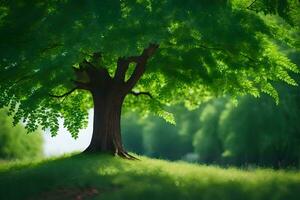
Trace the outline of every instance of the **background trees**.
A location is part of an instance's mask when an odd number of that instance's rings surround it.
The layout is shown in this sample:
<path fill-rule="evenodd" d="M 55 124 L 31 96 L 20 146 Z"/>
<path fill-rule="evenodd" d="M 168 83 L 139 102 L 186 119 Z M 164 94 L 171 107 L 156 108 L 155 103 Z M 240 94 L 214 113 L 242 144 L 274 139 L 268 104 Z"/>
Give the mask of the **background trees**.
<path fill-rule="evenodd" d="M 17 125 L 14 127 L 12 127 L 12 119 L 6 115 L 7 110 L 1 110 L 0 113 L 0 160 L 25 159 L 30 159 L 42 156 L 43 152 L 42 146 L 43 142 L 42 136 L 40 132 L 38 131 L 28 134 L 25 128 L 21 125 Z"/>
<path fill-rule="evenodd" d="M 226 105 L 224 110 L 219 113 L 215 112 L 212 117 L 203 124 L 200 132 L 196 134 L 196 147 L 200 148 L 206 145 L 209 145 L 206 149 L 213 148 L 218 148 L 223 150 L 218 153 L 218 157 L 225 163 L 238 165 L 251 164 L 265 166 L 281 167 L 290 165 L 297 166 L 299 163 L 299 146 L 300 142 L 299 127 L 299 89 L 293 89 L 281 86 L 280 88 L 282 99 L 279 106 L 274 105 L 268 97 L 263 97 L 260 100 L 249 97 L 242 98 L 237 108 L 230 102 L 223 100 L 223 105 Z M 208 138 L 210 134 L 206 129 L 208 125 L 215 123 L 217 131 L 212 141 L 221 141 L 218 145 L 214 144 L 210 145 L 206 143 L 200 138 Z M 201 160 L 205 162 L 205 157 L 216 151 L 198 151 Z M 213 104 L 208 104 L 208 109 Z M 205 111 L 201 116 L 206 115 Z M 217 118 L 217 123 L 213 120 Z"/>
<path fill-rule="evenodd" d="M 299 166 L 300 159 L 299 148 L 300 144 L 299 105 L 299 88 L 293 88 L 283 85 L 277 85 L 281 99 L 279 105 L 276 105 L 270 97 L 265 95 L 258 99 L 250 96 L 241 97 L 237 105 L 228 98 L 224 98 L 213 100 L 203 105 L 198 109 L 187 115 L 188 111 L 182 108 L 178 107 L 174 113 L 175 117 L 180 116 L 180 119 L 176 118 L 178 123 L 174 126 L 158 119 L 152 117 L 141 120 L 136 126 L 136 121 L 132 120 L 127 121 L 123 126 L 125 131 L 123 136 L 125 145 L 134 152 L 137 144 L 142 145 L 137 152 L 145 155 L 173 160 L 186 159 L 186 155 L 194 152 L 198 157 L 194 156 L 192 162 L 196 160 L 201 163 L 242 166 L 249 165 L 280 167 Z M 130 144 L 127 138 L 131 138 L 131 131 L 140 130 L 139 140 L 132 140 Z M 185 131 L 186 124 L 194 126 L 194 129 Z M 131 127 L 129 130 L 125 127 Z"/>
<path fill-rule="evenodd" d="M 300 118 L 299 111 L 300 91 L 298 87 L 288 87 L 287 85 L 279 84 L 275 86 L 279 92 L 280 101 L 278 106 L 269 96 L 264 95 L 260 98 L 255 98 L 250 96 L 240 97 L 237 104 L 229 98 L 221 98 L 212 100 L 204 104 L 198 109 L 191 112 L 187 111 L 184 107 L 178 106 L 172 109 L 177 122 L 176 126 L 171 125 L 153 117 L 148 118 L 141 120 L 136 124 L 136 120 L 128 120 L 123 126 L 126 134 L 123 135 L 126 146 L 133 151 L 136 151 L 132 143 L 137 143 L 143 146 L 139 149 L 139 153 L 154 157 L 176 160 L 183 159 L 191 161 L 197 161 L 201 163 L 227 165 L 246 166 L 250 165 L 274 167 L 276 168 L 285 167 L 299 167 L 300 157 L 300 127 L 299 122 Z M 133 140 L 129 144 L 126 139 L 131 137 L 131 130 L 140 130 L 139 140 Z M 294 79 L 299 80 L 298 75 Z M 131 127 L 129 130 L 125 127 Z M 190 157 L 187 155 L 195 155 Z"/>

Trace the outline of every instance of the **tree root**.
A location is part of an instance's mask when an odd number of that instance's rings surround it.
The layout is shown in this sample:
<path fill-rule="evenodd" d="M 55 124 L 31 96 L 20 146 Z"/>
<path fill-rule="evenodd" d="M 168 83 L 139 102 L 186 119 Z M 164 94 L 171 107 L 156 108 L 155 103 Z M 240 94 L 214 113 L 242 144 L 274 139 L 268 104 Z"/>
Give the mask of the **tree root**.
<path fill-rule="evenodd" d="M 118 151 L 116 154 L 121 157 L 129 160 L 139 160 L 139 159 L 131 155 L 125 151 Z"/>
<path fill-rule="evenodd" d="M 111 150 L 109 151 L 103 152 L 95 150 L 89 147 L 82 152 L 84 154 L 88 154 L 103 153 L 113 154 L 113 155 L 118 156 L 125 159 L 132 160 L 141 160 L 137 158 L 129 154 L 129 153 L 122 149 L 121 150 L 117 149 L 114 154 Z"/>

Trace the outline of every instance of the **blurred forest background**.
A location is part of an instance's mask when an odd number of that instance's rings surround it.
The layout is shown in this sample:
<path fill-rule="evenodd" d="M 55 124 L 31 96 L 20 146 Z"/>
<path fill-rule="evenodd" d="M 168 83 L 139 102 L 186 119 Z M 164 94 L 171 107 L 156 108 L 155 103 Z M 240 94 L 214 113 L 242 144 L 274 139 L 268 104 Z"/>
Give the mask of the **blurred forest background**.
<path fill-rule="evenodd" d="M 26 159 L 31 159 L 38 158 L 43 156 L 43 139 L 41 131 L 36 131 L 32 133 L 28 134 L 24 126 L 18 124 L 15 126 L 13 126 L 13 119 L 7 116 L 8 109 L 1 109 L 0 112 L 0 162 L 7 160 Z"/>
<path fill-rule="evenodd" d="M 300 163 L 300 88 L 288 86 L 284 84 L 277 84 L 276 87 L 279 91 L 280 101 L 278 106 L 270 96 L 264 95 L 259 98 L 255 98 L 251 96 L 246 96 L 238 98 L 238 104 L 230 98 L 218 98 L 205 103 L 198 109 L 191 111 L 186 110 L 182 104 L 169 109 L 175 114 L 176 122 L 176 126 L 167 123 L 163 120 L 153 116 L 148 118 L 140 119 L 140 116 L 133 114 L 127 114 L 124 118 L 122 123 L 123 133 L 123 139 L 127 150 L 152 157 L 173 160 L 182 160 L 210 164 L 215 164 L 225 166 L 230 165 L 241 166 L 255 166 L 279 168 L 294 167 L 298 168 Z M 300 54 L 295 52 L 290 54 L 291 59 L 300 66 Z M 296 76 L 295 79 L 299 83 L 300 77 Z"/>

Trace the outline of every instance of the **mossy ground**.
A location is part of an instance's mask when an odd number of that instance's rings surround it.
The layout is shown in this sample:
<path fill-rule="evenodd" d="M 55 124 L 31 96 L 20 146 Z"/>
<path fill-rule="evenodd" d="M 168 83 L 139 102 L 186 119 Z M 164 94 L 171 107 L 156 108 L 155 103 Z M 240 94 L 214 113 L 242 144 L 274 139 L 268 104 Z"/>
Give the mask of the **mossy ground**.
<path fill-rule="evenodd" d="M 155 199 L 168 200 L 184 200 L 188 199 L 209 200 L 300 200 L 300 172 L 266 169 L 241 170 L 234 168 L 223 169 L 219 167 L 182 163 L 184 162 L 172 162 L 144 157 L 139 157 L 141 161 L 131 161 L 107 155 L 81 155 L 79 154 L 39 161 L 4 163 L 0 163 L 0 199 L 6 200 L 41 199 L 87 199 L 120 200 L 151 200 Z"/>

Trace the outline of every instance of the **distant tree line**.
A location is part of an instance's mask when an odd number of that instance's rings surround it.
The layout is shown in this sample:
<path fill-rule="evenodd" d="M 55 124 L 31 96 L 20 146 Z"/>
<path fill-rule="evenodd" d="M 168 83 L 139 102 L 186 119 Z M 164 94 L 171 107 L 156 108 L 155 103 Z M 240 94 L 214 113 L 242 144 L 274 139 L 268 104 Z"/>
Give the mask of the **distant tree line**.
<path fill-rule="evenodd" d="M 137 116 L 131 115 L 124 116 L 123 125 L 123 139 L 126 146 L 129 150 L 137 153 L 159 158 L 174 160 L 182 159 L 210 164 L 245 166 L 252 165 L 278 168 L 287 167 L 298 167 L 300 159 L 300 89 L 297 87 L 290 87 L 283 85 L 277 85 L 280 97 L 279 105 L 276 105 L 273 99 L 266 95 L 262 95 L 261 98 L 257 98 L 246 96 L 240 98 L 237 104 L 228 98 L 221 98 L 210 101 L 202 105 L 199 109 L 189 112 L 182 106 L 176 106 L 171 109 L 175 114 L 176 122 L 176 126 L 166 123 L 164 120 L 153 117 L 141 119 Z"/>
<path fill-rule="evenodd" d="M 6 109 L 1 109 L 0 112 L 0 161 L 3 160 L 27 159 L 31 159 L 43 156 L 43 140 L 42 135 L 39 130 L 32 133 L 27 133 L 27 132 L 23 125 L 19 124 L 13 127 L 13 119 L 5 114 L 9 111 Z"/>

